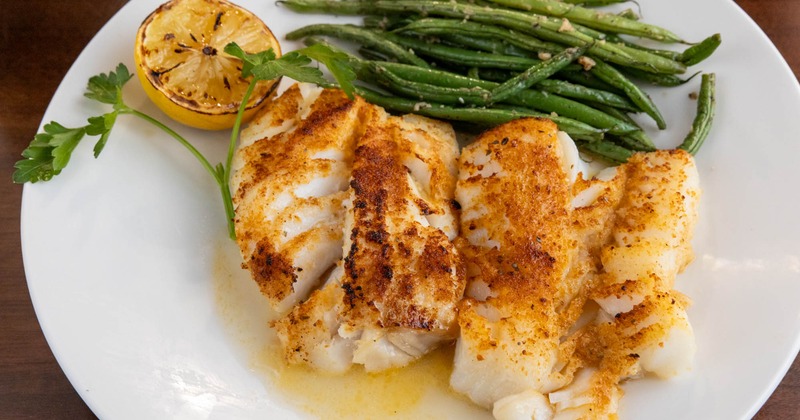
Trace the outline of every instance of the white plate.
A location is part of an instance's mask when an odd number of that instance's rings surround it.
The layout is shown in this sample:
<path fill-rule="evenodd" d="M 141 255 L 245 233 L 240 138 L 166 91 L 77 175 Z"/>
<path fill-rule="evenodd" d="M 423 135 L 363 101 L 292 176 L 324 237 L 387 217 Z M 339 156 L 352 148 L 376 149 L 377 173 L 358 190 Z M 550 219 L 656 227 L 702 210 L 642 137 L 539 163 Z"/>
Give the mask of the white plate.
<path fill-rule="evenodd" d="M 27 280 L 39 320 L 53 352 L 75 388 L 98 416 L 111 419 L 174 418 L 258 418 L 302 416 L 305 411 L 272 384 L 275 372 L 262 362 L 257 350 L 267 339 L 262 303 L 246 274 L 238 269 L 237 250 L 226 237 L 223 212 L 214 182 L 186 151 L 162 133 L 131 116 L 119 121 L 102 156 L 94 160 L 89 140 L 78 147 L 67 170 L 51 182 L 25 186 L 22 210 L 22 241 Z M 690 312 L 699 347 L 694 372 L 670 381 L 644 380 L 627 385 L 620 418 L 674 419 L 749 418 L 761 406 L 787 370 L 800 345 L 800 239 L 797 159 L 800 154 L 800 93 L 796 79 L 767 38 L 733 2 L 725 0 L 639 0 L 647 21 L 667 27 L 693 41 L 719 31 L 725 40 L 720 50 L 700 68 L 718 73 L 718 114 L 712 134 L 698 156 L 704 191 L 700 223 L 695 241 L 697 260 L 679 279 L 678 287 L 695 300 Z M 93 39 L 65 77 L 43 119 L 75 126 L 107 109 L 82 97 L 87 78 L 123 62 L 133 69 L 132 46 L 137 26 L 161 0 L 128 3 Z M 686 96 L 698 86 L 697 79 L 684 88 L 651 91 L 672 128 L 656 137 L 662 147 L 675 145 L 686 133 L 696 106 Z M 291 28 L 334 18 L 293 14 L 269 1 L 239 1 L 266 21 L 280 39 Z M 215 162 L 223 159 L 226 134 L 195 131 L 173 124 Z M 146 99 L 135 79 L 124 89 L 127 103 L 167 121 Z M 446 412 L 443 400 L 423 395 L 417 412 L 439 417 Z M 318 397 L 322 406 L 328 405 L 332 392 Z M 297 45 L 285 42 L 284 51 Z"/>

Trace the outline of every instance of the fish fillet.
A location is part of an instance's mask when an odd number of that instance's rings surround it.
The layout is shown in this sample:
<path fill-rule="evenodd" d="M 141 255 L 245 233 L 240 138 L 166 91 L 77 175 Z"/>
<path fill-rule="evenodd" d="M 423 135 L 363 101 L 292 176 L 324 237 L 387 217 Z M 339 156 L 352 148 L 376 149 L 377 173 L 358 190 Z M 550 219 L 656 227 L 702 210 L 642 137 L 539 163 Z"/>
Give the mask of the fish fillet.
<path fill-rule="evenodd" d="M 355 142 L 364 129 L 360 121 L 369 105 L 362 101 L 350 101 L 343 95 L 304 85 L 293 85 L 260 114 L 241 134 L 241 142 L 234 156 L 231 187 L 235 209 L 235 224 L 237 240 L 247 269 L 278 314 L 284 314 L 310 294 L 341 257 L 344 207 L 352 165 Z"/>
<path fill-rule="evenodd" d="M 273 324 L 290 363 L 308 364 L 320 370 L 342 372 L 355 363 L 363 365 L 367 371 L 377 371 L 408 364 L 457 334 L 456 308 L 465 286 L 463 263 L 451 241 L 458 233 L 454 194 L 456 179 L 458 150 L 453 130 L 448 124 L 413 115 L 395 117 L 359 98 L 350 101 L 340 91 L 326 90 L 304 97 L 300 88 L 290 88 L 264 116 L 251 125 L 261 138 L 242 150 L 243 169 L 237 176 L 259 187 L 255 188 L 243 181 L 237 196 L 237 235 L 248 267 L 264 293 L 282 316 Z M 310 109 L 304 118 L 302 108 Z"/>
<path fill-rule="evenodd" d="M 459 313 L 460 336 L 457 342 L 451 386 L 481 406 L 490 407 L 501 398 L 530 389 L 543 393 L 560 388 L 571 380 L 570 375 L 561 373 L 560 340 L 569 326 L 561 321 L 561 313 L 577 287 L 578 277 L 570 274 L 578 256 L 578 235 L 572 223 L 572 191 L 571 168 L 576 163 L 568 162 L 554 123 L 538 119 L 519 119 L 485 132 L 462 151 L 456 197 L 462 207 L 461 224 L 463 239 L 459 247 L 466 261 L 469 287 Z"/>
<path fill-rule="evenodd" d="M 592 179 L 582 179 L 586 172 L 571 142 L 562 140 L 553 123 L 525 118 L 488 130 L 462 151 L 456 197 L 462 206 L 460 249 L 466 262 L 468 287 L 459 315 L 460 335 L 457 342 L 451 386 L 478 404 L 490 408 L 497 419 L 534 418 L 538 419 L 599 418 L 615 417 L 621 395 L 620 381 L 647 372 L 666 377 L 686 370 L 691 364 L 695 343 L 685 311 L 689 300 L 672 289 L 676 275 L 692 260 L 690 242 L 697 215 L 698 179 L 691 155 L 676 150 L 634 155 L 629 163 L 602 171 Z"/>
<path fill-rule="evenodd" d="M 691 369 L 696 349 L 693 331 L 686 312 L 689 299 L 673 288 L 676 276 L 691 262 L 693 255 L 690 243 L 697 220 L 697 208 L 700 196 L 699 177 L 692 155 L 680 150 L 666 150 L 634 155 L 628 162 L 617 169 L 617 179 L 624 179 L 623 189 L 613 222 L 606 228 L 610 236 L 600 253 L 601 268 L 595 286 L 586 292 L 597 305 L 595 321 L 583 327 L 568 340 L 575 341 L 576 356 L 585 367 L 573 384 L 548 396 L 555 406 L 555 418 L 599 418 L 616 413 L 621 391 L 617 385 L 620 381 L 649 373 L 666 379 Z"/>

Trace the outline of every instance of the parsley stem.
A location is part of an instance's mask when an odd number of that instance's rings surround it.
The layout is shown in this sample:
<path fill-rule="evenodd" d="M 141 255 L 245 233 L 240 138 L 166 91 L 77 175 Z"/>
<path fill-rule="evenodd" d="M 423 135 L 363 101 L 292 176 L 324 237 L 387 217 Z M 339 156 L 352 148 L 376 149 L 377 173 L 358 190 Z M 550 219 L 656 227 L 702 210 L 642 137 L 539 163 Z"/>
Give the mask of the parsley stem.
<path fill-rule="evenodd" d="M 244 113 L 250 97 L 254 90 L 257 81 L 254 77 L 245 93 L 237 113 L 236 119 L 232 128 L 230 141 L 225 164 L 219 174 L 222 178 L 217 180 L 222 190 L 226 213 L 228 216 L 228 228 L 230 238 L 234 240 L 236 239 L 235 227 L 233 221 L 235 216 L 229 184 L 230 182 L 232 162 Z"/>
<path fill-rule="evenodd" d="M 251 81 L 242 99 L 240 106 L 238 110 L 236 119 L 232 128 L 226 163 L 224 169 L 224 176 L 226 183 L 230 181 L 230 175 L 233 157 L 237 143 L 239 133 L 245 110 L 248 102 L 258 81 L 255 76 Z"/>
<path fill-rule="evenodd" d="M 190 143 L 183 137 L 169 127 L 152 117 L 134 109 L 126 107 L 120 109 L 119 113 L 129 114 L 134 115 L 147 121 L 166 132 L 181 144 L 194 155 L 206 170 L 210 173 L 217 183 L 221 192 L 226 214 L 229 237 L 235 240 L 235 232 L 233 222 L 234 215 L 231 195 L 227 179 L 226 173 L 229 173 L 229 168 L 219 171 L 214 168 L 202 153 L 201 153 Z M 229 156 L 229 163 L 231 159 Z"/>
<path fill-rule="evenodd" d="M 134 115 L 143 119 L 158 127 L 174 138 L 193 154 L 210 174 L 216 179 L 219 179 L 214 168 L 201 152 L 200 152 L 184 138 L 179 134 L 164 124 L 152 117 L 137 110 L 128 108 L 129 109 L 122 109 L 120 112 Z"/>
<path fill-rule="evenodd" d="M 222 196 L 226 215 L 228 232 L 230 239 L 235 240 L 236 236 L 234 223 L 234 219 L 235 215 L 232 201 L 232 197 L 227 179 L 226 177 L 225 180 L 218 180 L 218 182 Z"/>

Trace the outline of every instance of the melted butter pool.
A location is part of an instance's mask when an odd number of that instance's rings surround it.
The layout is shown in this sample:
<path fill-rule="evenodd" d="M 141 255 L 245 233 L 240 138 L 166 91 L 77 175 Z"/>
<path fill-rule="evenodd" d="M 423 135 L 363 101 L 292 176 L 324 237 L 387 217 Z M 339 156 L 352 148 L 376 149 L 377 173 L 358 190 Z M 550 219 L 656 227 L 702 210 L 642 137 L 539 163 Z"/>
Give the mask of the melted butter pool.
<path fill-rule="evenodd" d="M 236 353 L 247 367 L 263 381 L 267 394 L 295 408 L 300 416 L 327 419 L 351 419 L 355 418 L 378 419 L 490 419 L 489 413 L 450 391 L 449 384 L 453 354 L 453 345 L 447 345 L 406 367 L 376 374 L 368 374 L 359 366 L 342 375 L 330 375 L 314 371 L 304 366 L 291 366 L 284 363 L 277 339 L 268 325 L 274 315 L 247 272 L 239 268 L 240 258 L 236 245 L 229 241 L 218 246 L 219 251 L 214 263 L 214 285 L 217 309 Z"/>

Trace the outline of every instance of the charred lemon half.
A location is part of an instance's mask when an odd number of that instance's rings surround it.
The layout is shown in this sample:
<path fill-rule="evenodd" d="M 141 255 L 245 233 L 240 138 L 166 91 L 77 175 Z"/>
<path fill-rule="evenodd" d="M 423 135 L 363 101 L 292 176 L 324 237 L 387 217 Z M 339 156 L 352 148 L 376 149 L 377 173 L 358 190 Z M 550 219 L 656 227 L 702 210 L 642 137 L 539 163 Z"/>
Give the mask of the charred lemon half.
<path fill-rule="evenodd" d="M 250 11 L 224 0 L 172 0 L 162 5 L 146 18 L 137 32 L 134 56 L 138 78 L 150 99 L 168 116 L 184 124 L 201 129 L 216 130 L 231 128 L 251 80 L 241 77 L 241 60 L 224 52 L 224 46 L 235 41 L 245 52 L 254 53 L 272 48 L 278 57 L 281 53 L 279 43 L 265 23 Z M 264 105 L 278 84 L 278 80 L 258 82 L 245 107 L 244 122 L 253 116 L 260 106 Z"/>

